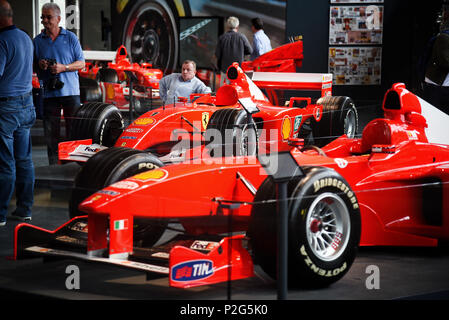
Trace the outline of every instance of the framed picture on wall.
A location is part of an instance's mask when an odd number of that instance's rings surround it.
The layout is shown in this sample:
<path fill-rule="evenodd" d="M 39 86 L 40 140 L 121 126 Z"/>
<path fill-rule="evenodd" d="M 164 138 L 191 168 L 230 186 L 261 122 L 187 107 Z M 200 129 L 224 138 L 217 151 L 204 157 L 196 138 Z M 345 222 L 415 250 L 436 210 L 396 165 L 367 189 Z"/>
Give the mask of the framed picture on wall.
<path fill-rule="evenodd" d="M 350 45 L 373 44 L 382 44 L 383 24 L 383 6 L 376 6 L 373 5 L 369 6 L 330 6 L 329 39 L 329 45 Z"/>
<path fill-rule="evenodd" d="M 333 79 L 334 85 L 381 85 L 381 63 L 382 47 L 365 47 L 329 47 L 329 72 L 334 75 Z"/>

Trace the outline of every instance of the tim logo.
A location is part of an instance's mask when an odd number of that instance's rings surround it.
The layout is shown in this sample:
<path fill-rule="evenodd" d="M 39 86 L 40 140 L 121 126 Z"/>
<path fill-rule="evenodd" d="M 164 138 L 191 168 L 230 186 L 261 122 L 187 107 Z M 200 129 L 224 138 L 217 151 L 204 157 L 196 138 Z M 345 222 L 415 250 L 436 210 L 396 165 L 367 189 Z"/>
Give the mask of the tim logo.
<path fill-rule="evenodd" d="M 206 278 L 210 276 L 214 273 L 213 269 L 213 265 L 212 261 L 208 260 L 194 260 L 175 265 L 172 269 L 172 273 L 171 274 L 172 280 L 177 281 L 193 281 L 202 279 Z"/>

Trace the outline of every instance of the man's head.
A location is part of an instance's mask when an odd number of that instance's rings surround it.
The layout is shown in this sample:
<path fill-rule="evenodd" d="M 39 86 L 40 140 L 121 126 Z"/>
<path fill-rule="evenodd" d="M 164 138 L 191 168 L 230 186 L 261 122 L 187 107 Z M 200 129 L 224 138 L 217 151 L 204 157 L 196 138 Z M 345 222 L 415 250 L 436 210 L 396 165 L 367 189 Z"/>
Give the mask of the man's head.
<path fill-rule="evenodd" d="M 263 29 L 263 21 L 259 18 L 253 18 L 251 21 L 252 26 L 252 31 L 255 32 L 259 31 L 259 30 Z"/>
<path fill-rule="evenodd" d="M 181 72 L 183 80 L 186 81 L 192 80 L 195 77 L 196 73 L 196 64 L 194 61 L 190 60 L 185 60 L 182 65 L 182 72 Z"/>
<path fill-rule="evenodd" d="M 239 19 L 236 17 L 232 16 L 228 18 L 226 22 L 228 29 L 232 30 L 237 29 L 238 29 L 239 25 Z"/>
<path fill-rule="evenodd" d="M 58 28 L 61 20 L 61 15 L 60 17 L 61 12 L 59 7 L 57 4 L 53 3 L 47 3 L 42 6 L 42 13 L 41 18 L 42 24 L 46 30 L 52 30 Z"/>
<path fill-rule="evenodd" d="M 0 0 L 0 28 L 8 27 L 9 26 L 13 24 L 13 11 L 10 5 L 7 1 L 3 0 Z"/>

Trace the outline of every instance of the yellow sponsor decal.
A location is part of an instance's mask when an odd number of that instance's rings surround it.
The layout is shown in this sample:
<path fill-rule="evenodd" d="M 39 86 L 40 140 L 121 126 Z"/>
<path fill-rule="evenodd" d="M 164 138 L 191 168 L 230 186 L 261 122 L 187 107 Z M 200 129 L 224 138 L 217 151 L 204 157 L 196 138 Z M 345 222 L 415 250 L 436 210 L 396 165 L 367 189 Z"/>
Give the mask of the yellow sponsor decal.
<path fill-rule="evenodd" d="M 283 119 L 281 131 L 282 138 L 285 140 L 287 140 L 289 137 L 291 132 L 292 126 L 290 118 L 287 116 L 286 115 Z"/>
<path fill-rule="evenodd" d="M 353 206 L 354 209 L 358 209 L 359 207 L 357 200 L 353 191 L 350 190 L 350 189 L 344 182 L 339 179 L 329 177 L 327 178 L 323 178 L 314 182 L 314 191 L 315 193 L 319 191 L 321 189 L 327 187 L 334 187 L 342 191 L 349 199 L 349 200 Z"/>
<path fill-rule="evenodd" d="M 156 170 L 147 171 L 133 176 L 134 179 L 145 181 L 152 180 L 159 180 L 165 178 L 168 174 L 165 170 L 159 169 L 154 169 Z"/>
<path fill-rule="evenodd" d="M 143 118 L 139 118 L 136 120 L 134 122 L 135 125 L 147 125 L 155 123 L 157 121 L 154 119 L 149 117 L 145 117 Z"/>

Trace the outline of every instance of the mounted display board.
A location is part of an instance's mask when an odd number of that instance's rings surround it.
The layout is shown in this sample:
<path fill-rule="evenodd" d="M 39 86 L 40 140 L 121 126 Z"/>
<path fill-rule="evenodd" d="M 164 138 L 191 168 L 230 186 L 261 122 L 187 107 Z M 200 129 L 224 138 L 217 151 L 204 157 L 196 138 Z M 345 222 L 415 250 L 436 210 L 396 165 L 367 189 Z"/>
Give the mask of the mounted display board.
<path fill-rule="evenodd" d="M 331 0 L 331 3 L 342 3 L 346 4 L 353 3 L 363 3 L 363 5 L 331 5 L 329 17 L 329 47 L 328 72 L 334 74 L 334 85 L 381 85 L 381 68 L 383 25 L 383 14 L 384 6 L 370 3 L 382 3 L 383 0 L 372 1 L 354 0 Z"/>

